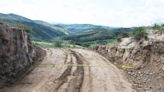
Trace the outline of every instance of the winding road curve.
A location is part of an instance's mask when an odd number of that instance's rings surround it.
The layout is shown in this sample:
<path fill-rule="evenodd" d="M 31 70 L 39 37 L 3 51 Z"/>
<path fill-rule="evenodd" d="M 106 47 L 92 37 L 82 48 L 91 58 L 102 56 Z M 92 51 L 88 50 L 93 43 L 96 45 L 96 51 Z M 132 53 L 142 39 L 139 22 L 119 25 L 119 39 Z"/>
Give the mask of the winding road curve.
<path fill-rule="evenodd" d="M 118 69 L 113 65 L 106 59 L 97 53 L 89 50 L 79 49 L 46 49 L 47 53 L 47 55 L 44 59 L 42 63 L 38 65 L 34 65 L 36 68 L 29 74 L 23 79 L 12 86 L 8 87 L 4 89 L 4 92 L 135 92 L 132 88 L 130 82 L 129 84 L 123 76 L 119 69 Z"/>

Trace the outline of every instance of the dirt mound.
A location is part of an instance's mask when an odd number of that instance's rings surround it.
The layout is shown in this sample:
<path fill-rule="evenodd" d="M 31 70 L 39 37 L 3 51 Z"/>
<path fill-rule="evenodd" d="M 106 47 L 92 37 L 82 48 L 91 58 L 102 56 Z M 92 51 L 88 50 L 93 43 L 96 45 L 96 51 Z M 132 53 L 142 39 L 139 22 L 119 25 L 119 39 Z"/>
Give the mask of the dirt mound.
<path fill-rule="evenodd" d="M 148 40 L 141 40 L 137 42 L 133 40 L 127 40 L 131 38 L 122 39 L 127 41 L 124 42 L 124 43 L 125 44 L 121 43 L 114 47 L 102 46 L 97 47 L 96 50 L 96 51 L 100 53 L 104 56 L 111 62 L 115 64 L 117 66 L 125 71 L 130 82 L 133 83 L 133 87 L 139 91 L 137 92 L 164 92 L 164 39 L 159 39 L 161 35 L 158 34 L 158 40 L 157 37 L 152 37 L 157 35 L 154 34 L 153 36 L 152 34 Z"/>

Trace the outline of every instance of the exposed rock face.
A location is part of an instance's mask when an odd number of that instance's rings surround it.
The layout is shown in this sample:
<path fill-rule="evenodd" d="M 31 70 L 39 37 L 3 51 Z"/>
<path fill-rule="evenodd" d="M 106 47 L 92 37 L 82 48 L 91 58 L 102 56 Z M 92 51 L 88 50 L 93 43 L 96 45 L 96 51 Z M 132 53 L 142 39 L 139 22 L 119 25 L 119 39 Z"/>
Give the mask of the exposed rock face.
<path fill-rule="evenodd" d="M 12 83 L 16 80 L 22 76 L 28 71 L 31 69 L 32 64 L 37 63 L 35 62 L 41 61 L 44 56 L 45 52 L 39 48 L 32 45 L 29 34 L 22 30 L 17 28 L 10 28 L 7 26 L 3 24 L 0 24 L 0 86 L 5 83 Z"/>
<path fill-rule="evenodd" d="M 114 47 L 100 46 L 95 49 L 100 53 L 107 58 L 113 63 L 119 67 L 125 70 L 127 74 L 128 79 L 133 83 L 133 87 L 139 91 L 137 92 L 164 92 L 164 40 L 163 38 L 159 39 L 161 37 L 163 37 L 163 34 L 158 34 L 158 38 L 153 36 L 157 36 L 156 35 L 155 33 L 152 37 L 152 34 L 147 41 L 145 40 L 141 40 L 138 42 L 135 41 L 129 38 L 126 38 L 122 40 L 124 41 Z"/>

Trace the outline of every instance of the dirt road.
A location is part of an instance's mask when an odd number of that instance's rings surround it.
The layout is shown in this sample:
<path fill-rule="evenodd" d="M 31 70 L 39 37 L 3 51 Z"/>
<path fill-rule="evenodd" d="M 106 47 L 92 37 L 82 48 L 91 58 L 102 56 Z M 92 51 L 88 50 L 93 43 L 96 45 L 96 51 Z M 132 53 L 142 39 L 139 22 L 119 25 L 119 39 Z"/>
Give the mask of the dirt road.
<path fill-rule="evenodd" d="M 73 50 L 67 49 L 47 49 L 47 55 L 41 64 L 37 65 L 34 65 L 36 68 L 22 80 L 10 87 L 5 88 L 3 92 L 135 92 L 131 87 L 131 86 L 122 75 L 122 74 L 119 69 L 118 69 L 113 65 L 106 59 L 97 53 L 92 51 L 80 49 L 71 49 Z"/>

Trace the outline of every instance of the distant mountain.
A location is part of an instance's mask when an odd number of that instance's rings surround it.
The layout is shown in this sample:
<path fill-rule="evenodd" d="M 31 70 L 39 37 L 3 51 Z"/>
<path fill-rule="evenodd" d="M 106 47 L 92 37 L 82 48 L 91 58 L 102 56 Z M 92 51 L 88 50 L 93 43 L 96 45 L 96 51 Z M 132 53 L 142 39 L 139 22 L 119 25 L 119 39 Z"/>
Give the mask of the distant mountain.
<path fill-rule="evenodd" d="M 58 28 L 60 27 L 51 26 L 51 24 L 44 22 L 46 23 L 41 23 L 41 20 L 40 22 L 38 21 L 31 20 L 27 18 L 14 14 L 4 14 L 0 13 L 0 22 L 4 22 L 11 25 L 19 24 L 23 25 L 22 24 L 32 28 L 32 38 L 36 40 L 45 40 L 49 41 L 54 39 L 56 37 L 62 36 L 67 34 L 68 33 L 64 30 L 66 29 Z"/>
<path fill-rule="evenodd" d="M 67 24 L 69 25 L 63 24 L 55 24 L 54 26 L 62 27 L 63 28 L 67 30 L 71 33 L 81 32 L 88 31 L 92 31 L 105 30 L 110 30 L 114 29 L 114 28 L 106 26 L 95 25 L 89 24 Z"/>
<path fill-rule="evenodd" d="M 133 29 L 129 28 L 116 28 L 105 26 L 96 25 L 88 24 L 51 24 L 43 21 L 37 20 L 33 20 L 26 18 L 25 17 L 14 14 L 4 14 L 0 13 L 0 22 L 4 22 L 8 24 L 13 26 L 18 25 L 24 25 L 30 27 L 32 30 L 32 36 L 33 40 L 37 40 L 52 41 L 56 40 L 56 38 L 60 38 L 60 39 L 72 41 L 78 43 L 99 42 L 97 43 L 100 43 L 105 42 L 110 40 L 115 39 L 121 34 L 125 32 L 131 31 Z"/>
<path fill-rule="evenodd" d="M 0 19 L 3 20 L 7 20 L 18 21 L 22 21 L 31 22 L 33 21 L 29 19 L 15 14 L 9 13 L 11 14 L 4 14 L 0 13 Z"/>
<path fill-rule="evenodd" d="M 62 27 L 58 26 L 54 26 L 54 25 L 44 21 L 39 20 L 35 20 L 35 23 L 43 25 L 51 28 L 62 32 L 68 35 L 69 33 L 70 32 Z"/>
<path fill-rule="evenodd" d="M 92 44 L 106 44 L 118 38 L 119 37 L 123 36 L 122 35 L 127 33 L 133 31 L 133 28 L 112 28 L 113 29 L 109 30 L 110 28 L 108 29 L 97 28 L 97 29 L 89 31 L 79 32 L 77 32 L 73 34 L 67 35 L 69 36 L 64 36 L 63 39 L 66 40 L 72 41 L 79 45 L 86 46 L 88 46 Z"/>

